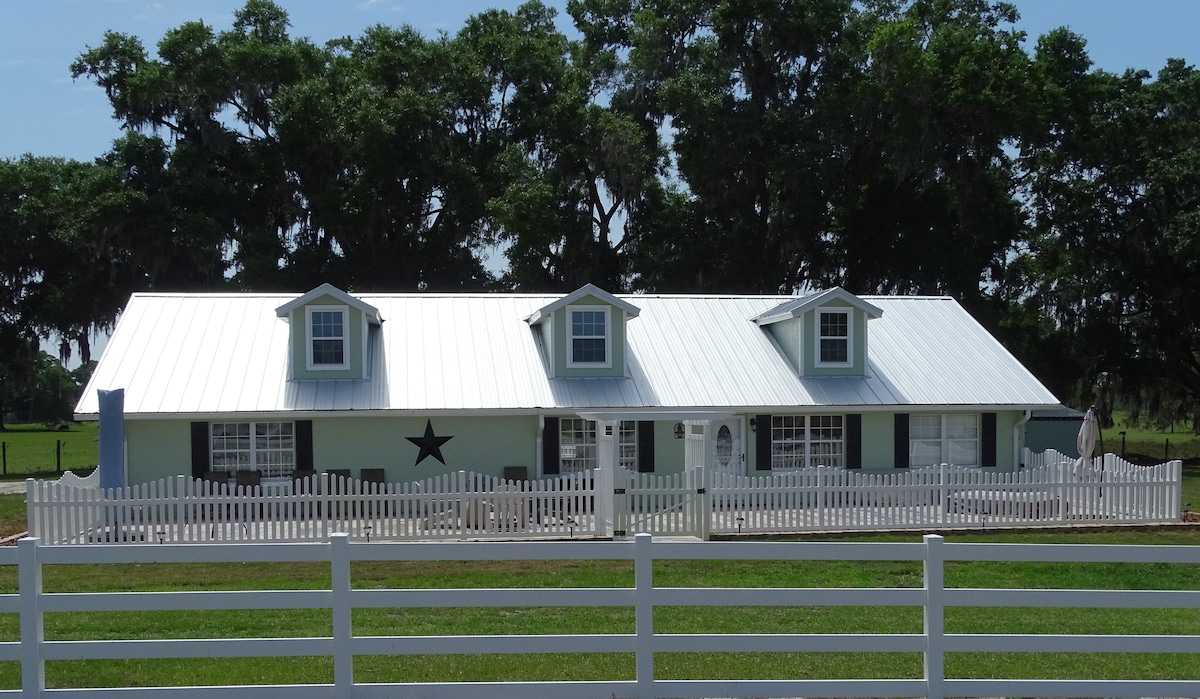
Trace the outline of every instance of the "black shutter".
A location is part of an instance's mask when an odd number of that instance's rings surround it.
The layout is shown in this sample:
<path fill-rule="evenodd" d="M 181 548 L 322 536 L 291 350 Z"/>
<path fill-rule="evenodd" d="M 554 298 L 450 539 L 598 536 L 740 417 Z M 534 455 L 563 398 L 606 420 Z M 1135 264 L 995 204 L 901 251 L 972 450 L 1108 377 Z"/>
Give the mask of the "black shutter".
<path fill-rule="evenodd" d="M 654 457 L 654 429 L 655 423 L 651 421 L 637 421 L 637 443 L 638 447 L 637 462 L 637 472 L 654 472 L 655 468 Z"/>
<path fill-rule="evenodd" d="M 997 413 L 982 413 L 980 437 L 980 467 L 997 467 Z"/>
<path fill-rule="evenodd" d="M 543 439 L 542 470 L 543 475 L 556 475 L 560 473 L 560 453 L 559 442 L 560 438 L 559 427 L 559 417 L 545 417 L 542 438 Z"/>
<path fill-rule="evenodd" d="M 757 415 L 755 418 L 756 470 L 771 470 L 772 459 L 771 446 L 772 421 L 770 415 Z"/>
<path fill-rule="evenodd" d="M 909 414 L 897 413 L 894 417 L 894 464 L 895 468 L 909 468 Z"/>
<path fill-rule="evenodd" d="M 196 479 L 202 478 L 204 473 L 210 470 L 210 455 L 209 424 L 205 422 L 191 422 L 191 465 L 192 477 Z"/>
<path fill-rule="evenodd" d="M 297 420 L 295 424 L 295 470 L 314 470 L 312 420 Z"/>
<path fill-rule="evenodd" d="M 862 414 L 846 414 L 845 419 L 845 434 L 846 468 L 851 469 L 862 469 Z"/>

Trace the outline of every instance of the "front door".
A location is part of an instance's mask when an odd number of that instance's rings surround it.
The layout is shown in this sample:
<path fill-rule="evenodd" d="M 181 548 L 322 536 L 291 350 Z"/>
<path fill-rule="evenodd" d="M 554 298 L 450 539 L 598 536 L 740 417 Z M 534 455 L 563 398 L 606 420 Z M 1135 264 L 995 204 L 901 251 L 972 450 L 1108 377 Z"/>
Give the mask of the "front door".
<path fill-rule="evenodd" d="M 743 422 L 741 418 L 735 417 L 725 420 L 713 421 L 709 428 L 711 436 L 710 440 L 711 460 L 714 475 L 731 475 L 736 476 L 745 474 L 745 448 Z"/>

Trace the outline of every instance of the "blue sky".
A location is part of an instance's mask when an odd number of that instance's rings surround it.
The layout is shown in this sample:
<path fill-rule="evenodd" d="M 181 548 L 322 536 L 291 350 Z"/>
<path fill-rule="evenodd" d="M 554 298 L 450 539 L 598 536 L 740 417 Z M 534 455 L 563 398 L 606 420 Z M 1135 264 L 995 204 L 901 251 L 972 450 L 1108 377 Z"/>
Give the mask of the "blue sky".
<path fill-rule="evenodd" d="M 0 0 L 0 158 L 13 158 L 25 153 L 88 159 L 101 155 L 119 133 L 102 90 L 87 80 L 72 81 L 68 65 L 86 46 L 99 44 L 105 29 L 138 35 L 150 51 L 166 30 L 197 17 L 221 30 L 229 27 L 233 11 L 244 4 L 239 0 Z M 1119 72 L 1131 66 L 1158 71 L 1169 57 L 1180 57 L 1193 64 L 1197 59 L 1196 31 L 1200 24 L 1200 2 L 1189 0 L 1016 0 L 1030 49 L 1039 34 L 1064 24 L 1087 38 L 1093 60 L 1103 69 Z M 294 36 L 307 36 L 319 43 L 339 36 L 356 35 L 372 24 L 409 24 L 428 35 L 442 29 L 454 33 L 468 16 L 490 7 L 515 8 L 520 2 L 501 0 L 402 0 L 277 0 L 291 15 Z M 548 0 L 550 4 L 562 8 L 566 0 Z"/>

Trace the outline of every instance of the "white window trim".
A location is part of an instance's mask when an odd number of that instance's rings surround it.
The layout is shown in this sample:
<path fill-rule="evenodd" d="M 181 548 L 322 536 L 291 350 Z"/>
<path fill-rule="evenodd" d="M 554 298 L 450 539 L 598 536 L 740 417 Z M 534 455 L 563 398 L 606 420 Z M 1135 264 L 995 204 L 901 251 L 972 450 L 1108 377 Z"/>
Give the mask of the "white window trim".
<path fill-rule="evenodd" d="M 559 423 L 559 475 L 569 475 L 598 469 L 598 426 L 595 421 L 574 417 L 562 417 Z M 637 472 L 639 450 L 638 425 L 637 421 L 623 421 L 613 425 L 615 440 L 616 457 L 618 465 L 631 472 Z M 563 435 L 577 431 L 568 427 L 573 420 L 581 420 L 584 429 L 580 431 L 587 435 L 593 438 L 577 444 L 566 444 Z M 590 452 L 590 456 L 563 457 L 563 450 L 565 446 L 586 448 Z M 576 461 L 591 462 L 592 465 L 581 468 L 566 468 L 566 461 Z M 631 447 L 632 456 L 622 456 L 621 451 L 622 447 Z"/>
<path fill-rule="evenodd" d="M 814 367 L 821 368 L 846 368 L 854 366 L 855 351 L 854 342 L 854 316 L 853 309 L 848 307 L 820 307 L 814 310 Z M 846 315 L 847 331 L 845 338 L 847 349 L 847 362 L 826 362 L 821 360 L 821 339 L 843 339 L 842 337 L 824 336 L 821 331 L 821 313 L 840 313 Z"/>
<path fill-rule="evenodd" d="M 566 309 L 566 326 L 565 330 L 566 342 L 566 367 L 571 368 L 611 368 L 613 359 L 612 354 L 612 308 L 605 305 L 569 305 Z M 573 323 L 572 316 L 574 311 L 599 311 L 604 313 L 604 320 L 605 362 L 576 362 L 573 353 L 574 348 L 573 341 L 576 337 L 573 332 Z M 579 336 L 583 338 L 594 338 L 594 336 Z"/>
<path fill-rule="evenodd" d="M 345 370 L 350 368 L 349 315 L 349 307 L 345 305 L 314 305 L 305 307 L 306 357 L 306 370 L 311 371 L 328 371 Z M 341 340 L 343 347 L 343 362 L 339 364 L 315 364 L 313 356 L 313 344 L 316 339 L 313 335 L 313 312 L 341 312 L 342 318 L 342 335 Z M 327 340 L 336 338 L 319 338 Z"/>
<path fill-rule="evenodd" d="M 266 476 L 265 465 L 259 463 L 260 450 L 258 446 L 257 426 L 265 424 L 291 425 L 291 470 L 282 473 L 270 474 L 274 477 L 286 477 L 296 470 L 296 435 L 295 422 L 290 420 L 266 420 L 242 422 L 236 421 L 231 422 L 218 420 L 209 423 L 208 467 L 211 471 L 233 475 L 237 469 L 228 469 L 223 465 L 220 469 L 215 462 L 217 452 L 231 453 L 237 453 L 242 450 L 219 450 L 214 447 L 214 438 L 213 429 L 215 425 L 248 425 L 249 448 L 248 449 L 249 461 L 247 471 L 262 471 Z M 263 448 L 263 452 L 271 450 L 268 448 Z"/>
<path fill-rule="evenodd" d="M 772 470 L 781 472 L 813 467 L 811 462 L 818 458 L 828 458 L 832 455 L 824 455 L 816 456 L 813 452 L 813 445 L 835 443 L 841 445 L 840 453 L 836 457 L 838 462 L 831 467 L 844 468 L 846 464 L 846 418 L 844 414 L 831 413 L 829 414 L 786 414 L 772 415 L 770 422 L 766 429 L 772 429 L 771 447 L 773 453 L 776 442 L 773 433 L 776 418 L 804 418 L 804 438 L 802 442 L 794 439 L 794 443 L 802 443 L 804 447 L 804 463 L 799 466 L 777 466 L 772 462 Z M 841 419 L 841 426 L 832 429 L 840 430 L 841 436 L 840 440 L 827 440 L 813 439 L 812 433 L 814 429 L 813 419 L 835 417 Z M 765 429 L 760 424 L 755 429 Z M 793 427 L 783 429 L 797 429 Z"/>
<path fill-rule="evenodd" d="M 939 459 L 935 465 L 943 463 L 956 466 L 979 467 L 982 459 L 982 432 L 981 415 L 977 413 L 946 413 L 933 415 L 925 414 L 916 414 L 912 416 L 929 417 L 939 417 L 940 453 Z M 952 416 L 969 416 L 975 418 L 975 460 L 974 464 L 953 464 L 949 458 L 949 447 L 951 442 L 972 441 L 970 440 L 948 437 L 947 419 Z M 912 465 L 913 447 L 914 442 L 932 441 L 912 437 L 910 429 L 909 445 L 910 459 L 910 466 Z"/>

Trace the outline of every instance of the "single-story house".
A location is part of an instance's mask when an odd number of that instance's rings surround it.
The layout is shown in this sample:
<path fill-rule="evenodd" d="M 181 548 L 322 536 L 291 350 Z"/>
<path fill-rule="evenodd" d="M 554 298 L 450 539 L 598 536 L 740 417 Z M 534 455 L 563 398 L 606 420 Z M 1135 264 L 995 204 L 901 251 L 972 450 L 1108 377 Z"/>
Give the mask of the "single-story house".
<path fill-rule="evenodd" d="M 124 390 L 125 477 L 131 485 L 179 474 L 251 470 L 267 478 L 287 478 L 294 470 L 384 469 L 387 481 L 411 481 L 450 471 L 553 477 L 604 465 L 640 472 L 673 473 L 700 459 L 715 472 L 754 475 L 807 467 L 893 469 L 943 463 L 1002 469 L 1016 469 L 1030 411 L 1057 407 L 1060 402 L 956 301 L 943 297 L 860 297 L 839 288 L 798 296 L 614 295 L 589 284 L 569 294 L 351 294 L 327 284 L 300 295 L 149 293 L 132 296 L 75 411 L 78 420 L 98 418 L 98 390 Z"/>

